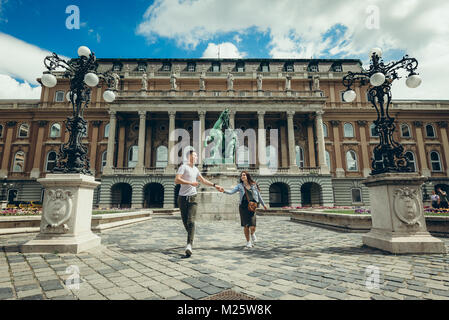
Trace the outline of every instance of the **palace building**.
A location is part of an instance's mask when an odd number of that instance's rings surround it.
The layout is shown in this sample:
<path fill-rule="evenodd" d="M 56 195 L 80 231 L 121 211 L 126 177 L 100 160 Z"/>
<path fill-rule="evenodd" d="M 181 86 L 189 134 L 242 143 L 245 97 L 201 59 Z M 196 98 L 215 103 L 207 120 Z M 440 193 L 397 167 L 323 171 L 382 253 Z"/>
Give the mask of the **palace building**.
<path fill-rule="evenodd" d="M 111 71 L 116 74 L 116 101 L 107 104 L 101 96 L 106 87 L 92 89 L 90 105 L 83 114 L 88 123 L 87 134 L 83 141 L 88 148 L 91 167 L 96 179 L 102 183 L 94 192 L 94 206 L 102 208 L 117 207 L 158 207 L 171 208 L 177 205 L 175 199 L 179 187 L 174 184 L 176 166 L 168 162 L 168 155 L 175 142 L 169 140 L 169 133 L 176 129 L 184 129 L 191 134 L 192 146 L 194 122 L 199 121 L 200 134 L 213 126 L 219 115 L 227 107 L 230 111 L 230 127 L 244 130 L 251 128 L 257 132 L 257 147 L 271 154 L 270 130 L 278 129 L 276 174 L 265 173 L 258 154 L 255 164 L 248 164 L 248 154 L 255 149 L 246 144 L 238 155 L 237 170 L 245 169 L 252 173 L 258 182 L 264 199 L 272 207 L 322 205 L 368 206 L 370 202 L 368 190 L 361 182 L 369 175 L 373 149 L 379 140 L 373 124 L 377 114 L 365 95 L 367 86 L 356 86 L 357 99 L 351 103 L 344 102 L 342 96 L 346 88 L 342 84 L 342 78 L 349 71 L 361 71 L 361 61 L 348 59 L 98 59 L 99 72 Z M 59 73 L 57 86 L 50 89 L 43 86 L 40 100 L 0 100 L 0 177 L 2 185 L 1 196 L 3 201 L 42 201 L 43 191 L 37 179 L 46 175 L 55 166 L 56 156 L 62 143 L 69 139 L 64 124 L 72 109 L 66 97 L 70 83 Z M 429 178 L 423 189 L 423 196 L 426 201 L 432 191 L 437 185 L 447 190 L 449 186 L 449 144 L 448 139 L 449 101 L 409 100 L 393 100 L 389 113 L 396 118 L 395 139 L 404 146 L 412 170 Z M 203 164 L 204 150 L 200 148 L 198 165 L 206 174 L 209 168 Z"/>

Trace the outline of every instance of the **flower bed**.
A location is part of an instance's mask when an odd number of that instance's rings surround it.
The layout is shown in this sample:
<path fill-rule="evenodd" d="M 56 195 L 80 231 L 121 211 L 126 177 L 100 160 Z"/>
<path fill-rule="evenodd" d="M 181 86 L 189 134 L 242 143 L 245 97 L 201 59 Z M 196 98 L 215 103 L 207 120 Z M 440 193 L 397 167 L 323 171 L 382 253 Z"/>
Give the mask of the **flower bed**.
<path fill-rule="evenodd" d="M 0 217 L 7 216 L 38 216 L 42 214 L 42 209 L 38 208 L 8 208 L 6 209 L 1 209 L 0 212 Z"/>

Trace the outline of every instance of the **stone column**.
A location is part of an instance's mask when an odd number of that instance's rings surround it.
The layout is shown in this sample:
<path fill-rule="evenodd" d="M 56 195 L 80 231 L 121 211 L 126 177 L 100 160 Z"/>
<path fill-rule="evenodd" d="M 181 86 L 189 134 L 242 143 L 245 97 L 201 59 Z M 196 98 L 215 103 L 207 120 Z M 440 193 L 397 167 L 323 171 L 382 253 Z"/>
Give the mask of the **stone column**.
<path fill-rule="evenodd" d="M 428 167 L 427 159 L 426 154 L 423 137 L 422 130 L 423 123 L 420 121 L 414 121 L 413 124 L 415 125 L 416 131 L 416 137 L 418 150 L 418 154 L 420 161 L 421 172 L 423 176 L 429 177 L 431 176 L 431 172 Z"/>
<path fill-rule="evenodd" d="M 9 167 L 10 161 L 11 145 L 14 132 L 14 129 L 17 123 L 16 121 L 8 121 L 6 124 L 7 128 L 6 133 L 6 138 L 5 143 L 3 147 L 3 153 L 2 157 L 0 174 L 1 178 L 6 177 L 8 174 L 10 170 L 10 165 Z"/>
<path fill-rule="evenodd" d="M 316 167 L 315 154 L 315 141 L 313 131 L 313 120 L 311 119 L 311 115 L 309 115 L 309 117 L 306 121 L 307 126 L 308 144 L 309 163 L 309 167 L 314 168 Z"/>
<path fill-rule="evenodd" d="M 112 174 L 113 172 L 113 162 L 115 150 L 115 146 L 116 124 L 116 112 L 114 111 L 109 111 L 110 116 L 109 129 L 107 152 L 106 165 L 103 170 L 103 174 Z"/>
<path fill-rule="evenodd" d="M 125 150 L 126 145 L 125 136 L 125 130 L 128 123 L 126 120 L 122 120 L 121 122 L 120 120 L 118 127 L 119 127 L 118 144 L 117 164 L 116 167 L 120 168 L 124 168 L 129 166 L 127 160 L 125 163 L 124 159 L 128 160 L 128 155 L 126 151 Z"/>
<path fill-rule="evenodd" d="M 330 122 L 333 128 L 334 144 L 335 151 L 336 165 L 336 176 L 339 177 L 344 177 L 345 175 L 345 170 L 343 169 L 340 143 L 339 128 L 340 122 L 341 121 L 335 120 L 330 121 Z"/>
<path fill-rule="evenodd" d="M 145 162 L 145 167 L 148 168 L 152 167 L 151 159 L 152 155 L 152 133 L 151 122 L 149 122 L 149 126 L 146 127 L 147 132 L 145 144 L 145 159 L 144 164 Z"/>
<path fill-rule="evenodd" d="M 443 149 L 445 161 L 446 173 L 449 177 L 449 145 L 447 131 L 448 123 L 445 121 L 439 121 L 437 123 L 440 128 L 441 136 L 441 140 L 443 145 Z"/>
<path fill-rule="evenodd" d="M 293 119 L 295 112 L 295 111 L 291 110 L 287 111 L 287 115 L 288 137 L 289 159 L 289 169 L 292 171 L 299 171 L 298 167 L 296 163 L 296 156 L 295 143 L 294 130 Z"/>
<path fill-rule="evenodd" d="M 415 173 L 387 173 L 368 177 L 363 183 L 369 188 L 371 206 L 372 223 L 372 227 L 369 233 L 363 235 L 362 240 L 365 245 L 376 248 L 396 254 L 413 253 L 446 253 L 444 242 L 430 235 L 427 230 L 422 199 L 421 187 L 426 178 Z"/>
<path fill-rule="evenodd" d="M 96 167 L 97 162 L 96 158 L 97 152 L 97 144 L 98 140 L 99 126 L 101 125 L 101 121 L 92 121 L 93 128 L 92 133 L 92 138 L 90 152 L 90 161 L 91 171 L 94 177 L 95 177 Z"/>
<path fill-rule="evenodd" d="M 358 120 L 357 123 L 359 125 L 361 149 L 362 155 L 362 163 L 361 167 L 363 170 L 363 175 L 364 177 L 368 177 L 370 173 L 371 170 L 368 152 L 368 145 L 366 135 L 366 129 L 367 121 L 363 120 Z"/>
<path fill-rule="evenodd" d="M 235 119 L 236 111 L 234 110 L 230 110 L 229 114 L 230 118 L 230 123 L 229 121 L 230 128 L 235 129 Z"/>
<path fill-rule="evenodd" d="M 265 111 L 259 111 L 257 112 L 258 116 L 258 152 L 259 168 L 263 168 L 267 167 L 266 162 L 266 139 L 265 130 L 264 119 Z"/>
<path fill-rule="evenodd" d="M 167 171 L 170 172 L 174 172 L 175 170 L 175 163 L 172 162 L 171 155 L 174 149 L 174 143 L 176 142 L 171 140 L 171 136 L 175 129 L 175 123 L 176 111 L 168 111 L 169 118 L 168 147 L 168 160 Z M 173 161 L 175 160 L 174 158 Z"/>
<path fill-rule="evenodd" d="M 316 112 L 316 119 L 315 117 L 316 125 L 316 133 L 318 145 L 318 157 L 320 169 L 321 174 L 328 174 L 330 173 L 329 168 L 326 162 L 325 153 L 325 143 L 323 127 L 323 120 L 322 116 L 325 112 L 321 110 Z"/>
<path fill-rule="evenodd" d="M 135 170 L 136 173 L 143 174 L 144 172 L 144 164 L 145 148 L 145 144 L 146 122 L 146 111 L 139 111 L 139 127 L 138 148 L 138 161 Z"/>
<path fill-rule="evenodd" d="M 40 120 L 42 121 L 38 121 L 38 126 L 39 126 L 37 139 L 35 147 L 35 149 L 33 167 L 30 173 L 30 178 L 39 178 L 40 173 L 40 169 L 41 159 L 43 147 L 43 139 L 45 130 L 45 126 L 49 123 L 45 120 Z M 44 160 L 44 164 L 45 166 L 45 162 Z"/>

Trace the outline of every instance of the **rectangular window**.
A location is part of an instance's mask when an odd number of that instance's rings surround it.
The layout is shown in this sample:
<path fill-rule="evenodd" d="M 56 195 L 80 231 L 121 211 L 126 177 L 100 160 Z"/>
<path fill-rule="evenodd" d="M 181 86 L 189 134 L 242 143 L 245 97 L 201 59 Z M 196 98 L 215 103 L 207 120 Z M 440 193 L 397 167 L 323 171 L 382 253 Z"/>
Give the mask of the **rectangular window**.
<path fill-rule="evenodd" d="M 285 70 L 286 68 L 286 72 L 293 72 L 294 70 L 293 64 L 287 64 Z"/>
<path fill-rule="evenodd" d="M 312 72 L 318 72 L 318 66 L 316 65 L 310 65 L 309 67 L 309 71 Z"/>
<path fill-rule="evenodd" d="M 169 72 L 171 69 L 171 64 L 169 63 L 164 63 L 162 69 L 162 71 L 167 72 Z"/>
<path fill-rule="evenodd" d="M 352 189 L 352 202 L 355 203 L 360 203 L 362 202 L 361 191 L 361 190 L 357 188 L 353 188 L 355 189 Z"/>
<path fill-rule="evenodd" d="M 193 63 L 189 63 L 187 67 L 188 72 L 195 72 L 195 64 Z"/>
<path fill-rule="evenodd" d="M 269 72 L 269 65 L 267 64 L 262 64 L 261 67 L 261 71 L 264 72 Z"/>
<path fill-rule="evenodd" d="M 220 65 L 215 63 L 212 65 L 212 72 L 220 72 Z"/>
<path fill-rule="evenodd" d="M 57 91 L 55 97 L 55 101 L 58 102 L 64 102 L 64 93 L 66 92 L 62 91 Z"/>

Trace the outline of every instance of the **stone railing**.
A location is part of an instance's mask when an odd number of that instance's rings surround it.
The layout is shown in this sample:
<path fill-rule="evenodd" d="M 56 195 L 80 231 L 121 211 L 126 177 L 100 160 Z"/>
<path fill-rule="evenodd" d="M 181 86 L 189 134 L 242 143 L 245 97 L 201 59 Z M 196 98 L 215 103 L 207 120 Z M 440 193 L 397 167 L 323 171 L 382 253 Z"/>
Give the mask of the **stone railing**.
<path fill-rule="evenodd" d="M 164 174 L 165 172 L 165 168 L 160 168 L 153 167 L 149 168 L 145 168 L 144 170 L 144 174 Z"/>
<path fill-rule="evenodd" d="M 240 98 L 269 97 L 283 97 L 320 98 L 324 98 L 324 92 L 319 90 L 315 91 L 261 91 L 239 90 L 228 90 L 224 91 L 214 90 L 210 91 L 200 90 L 146 90 L 132 91 L 129 90 L 125 91 L 118 91 L 118 98 L 145 97 L 188 97 L 208 97 L 215 98 L 219 97 Z"/>

